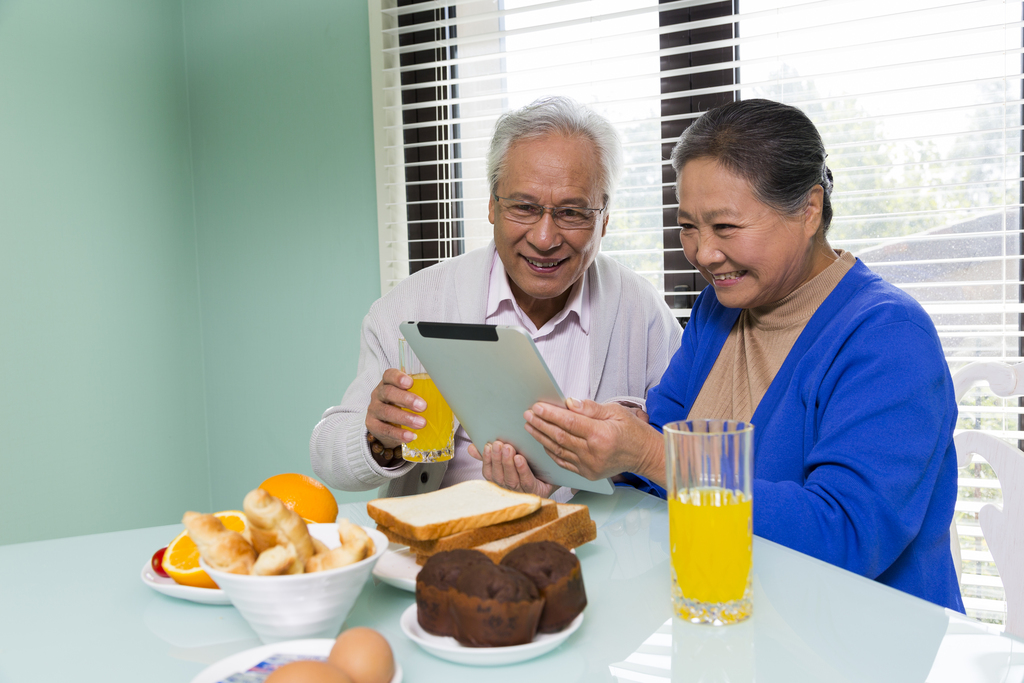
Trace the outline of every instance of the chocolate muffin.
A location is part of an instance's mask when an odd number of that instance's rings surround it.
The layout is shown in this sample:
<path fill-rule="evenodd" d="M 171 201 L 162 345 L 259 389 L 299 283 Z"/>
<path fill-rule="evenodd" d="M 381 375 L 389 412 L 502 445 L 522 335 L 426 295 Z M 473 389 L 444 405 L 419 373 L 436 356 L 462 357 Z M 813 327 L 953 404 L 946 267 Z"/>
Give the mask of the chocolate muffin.
<path fill-rule="evenodd" d="M 455 636 L 455 630 L 449 605 L 456 581 L 467 567 L 478 564 L 494 565 L 492 561 L 485 555 L 479 551 L 467 549 L 459 549 L 437 553 L 430 557 L 417 576 L 415 593 L 418 623 L 426 632 L 440 636 Z"/>
<path fill-rule="evenodd" d="M 568 626 L 583 610 L 587 603 L 579 560 L 575 555 L 558 543 L 543 541 L 525 544 L 514 550 L 502 559 L 501 565 L 514 568 L 529 578 L 538 588 L 545 601 L 538 629 L 542 633 L 554 633 Z"/>
<path fill-rule="evenodd" d="M 450 600 L 450 606 L 455 628 L 455 638 L 461 645 L 473 647 L 499 647 L 530 643 L 535 635 L 544 604 L 537 587 L 529 578 L 512 567 L 488 564 L 477 564 L 461 574 L 455 584 L 455 591 Z"/>

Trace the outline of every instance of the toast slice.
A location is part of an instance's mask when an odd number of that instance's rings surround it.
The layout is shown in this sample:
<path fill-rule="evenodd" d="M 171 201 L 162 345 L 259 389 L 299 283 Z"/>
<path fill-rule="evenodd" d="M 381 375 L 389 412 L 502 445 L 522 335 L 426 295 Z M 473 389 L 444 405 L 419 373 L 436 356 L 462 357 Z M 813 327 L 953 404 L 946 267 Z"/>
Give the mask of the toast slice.
<path fill-rule="evenodd" d="M 409 546 L 413 551 L 426 557 L 444 551 L 471 548 L 523 532 L 559 518 L 556 503 L 549 499 L 542 499 L 540 507 L 535 511 L 521 518 L 485 527 L 463 531 L 433 540 L 418 540 L 407 538 L 382 525 L 378 525 L 378 530 L 385 534 L 391 542 Z"/>
<path fill-rule="evenodd" d="M 413 540 L 427 540 L 436 539 L 469 529 L 484 527 L 524 517 L 541 507 L 541 498 L 535 495 L 510 491 L 485 480 L 470 480 L 433 492 L 405 497 L 376 499 L 367 503 L 367 513 L 374 521 L 400 535 Z"/>
<path fill-rule="evenodd" d="M 596 538 L 596 524 L 589 516 L 589 510 L 586 505 L 564 504 L 557 504 L 559 517 L 555 520 L 529 530 L 475 547 L 497 563 L 509 552 L 526 543 L 546 540 L 556 542 L 570 550 Z M 417 564 L 423 565 L 430 556 L 417 554 Z"/>

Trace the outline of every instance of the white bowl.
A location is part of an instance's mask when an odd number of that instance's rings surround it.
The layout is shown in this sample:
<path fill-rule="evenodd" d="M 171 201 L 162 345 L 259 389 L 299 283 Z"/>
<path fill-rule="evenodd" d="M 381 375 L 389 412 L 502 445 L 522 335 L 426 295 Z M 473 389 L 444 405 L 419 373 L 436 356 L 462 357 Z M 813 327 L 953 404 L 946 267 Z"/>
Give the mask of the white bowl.
<path fill-rule="evenodd" d="M 374 529 L 362 527 L 371 537 L 376 550 L 372 556 L 352 565 L 315 573 L 277 576 L 254 576 L 233 574 L 213 569 L 200 559 L 200 565 L 219 586 L 265 644 L 300 638 L 333 638 L 337 636 L 348 614 L 366 583 L 375 564 L 388 548 L 388 538 Z M 309 524 L 310 534 L 332 548 L 340 546 L 336 524 Z"/>

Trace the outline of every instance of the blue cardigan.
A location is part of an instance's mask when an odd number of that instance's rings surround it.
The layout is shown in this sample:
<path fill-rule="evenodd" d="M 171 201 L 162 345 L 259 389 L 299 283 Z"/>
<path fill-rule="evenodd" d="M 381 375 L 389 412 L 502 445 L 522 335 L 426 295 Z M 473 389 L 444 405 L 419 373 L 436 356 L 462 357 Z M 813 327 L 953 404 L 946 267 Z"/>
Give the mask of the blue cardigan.
<path fill-rule="evenodd" d="M 949 530 L 957 492 L 957 472 L 953 433 L 958 412 L 951 378 L 933 322 L 916 301 L 877 276 L 858 261 L 809 320 L 750 420 L 755 427 L 755 445 L 753 529 L 755 534 L 959 612 L 964 610 L 951 555 Z M 680 347 L 659 384 L 649 392 L 647 406 L 653 426 L 685 419 L 741 310 L 722 307 L 710 286 L 698 297 Z"/>

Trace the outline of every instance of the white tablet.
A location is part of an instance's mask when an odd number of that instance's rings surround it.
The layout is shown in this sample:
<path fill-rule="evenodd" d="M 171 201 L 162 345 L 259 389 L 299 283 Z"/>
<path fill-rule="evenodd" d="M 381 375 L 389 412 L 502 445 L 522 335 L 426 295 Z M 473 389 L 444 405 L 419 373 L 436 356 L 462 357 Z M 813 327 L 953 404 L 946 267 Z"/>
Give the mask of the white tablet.
<path fill-rule="evenodd" d="M 607 494 L 613 493 L 614 486 L 610 479 L 593 481 L 559 466 L 547 454 L 539 442 L 525 430 L 524 412 L 537 402 L 542 401 L 565 407 L 565 399 L 531 338 L 520 328 L 511 326 L 420 322 L 405 322 L 400 325 L 400 330 L 450 406 L 459 422 L 481 452 L 486 443 L 498 440 L 513 445 L 527 460 L 537 478 L 550 484 Z"/>

